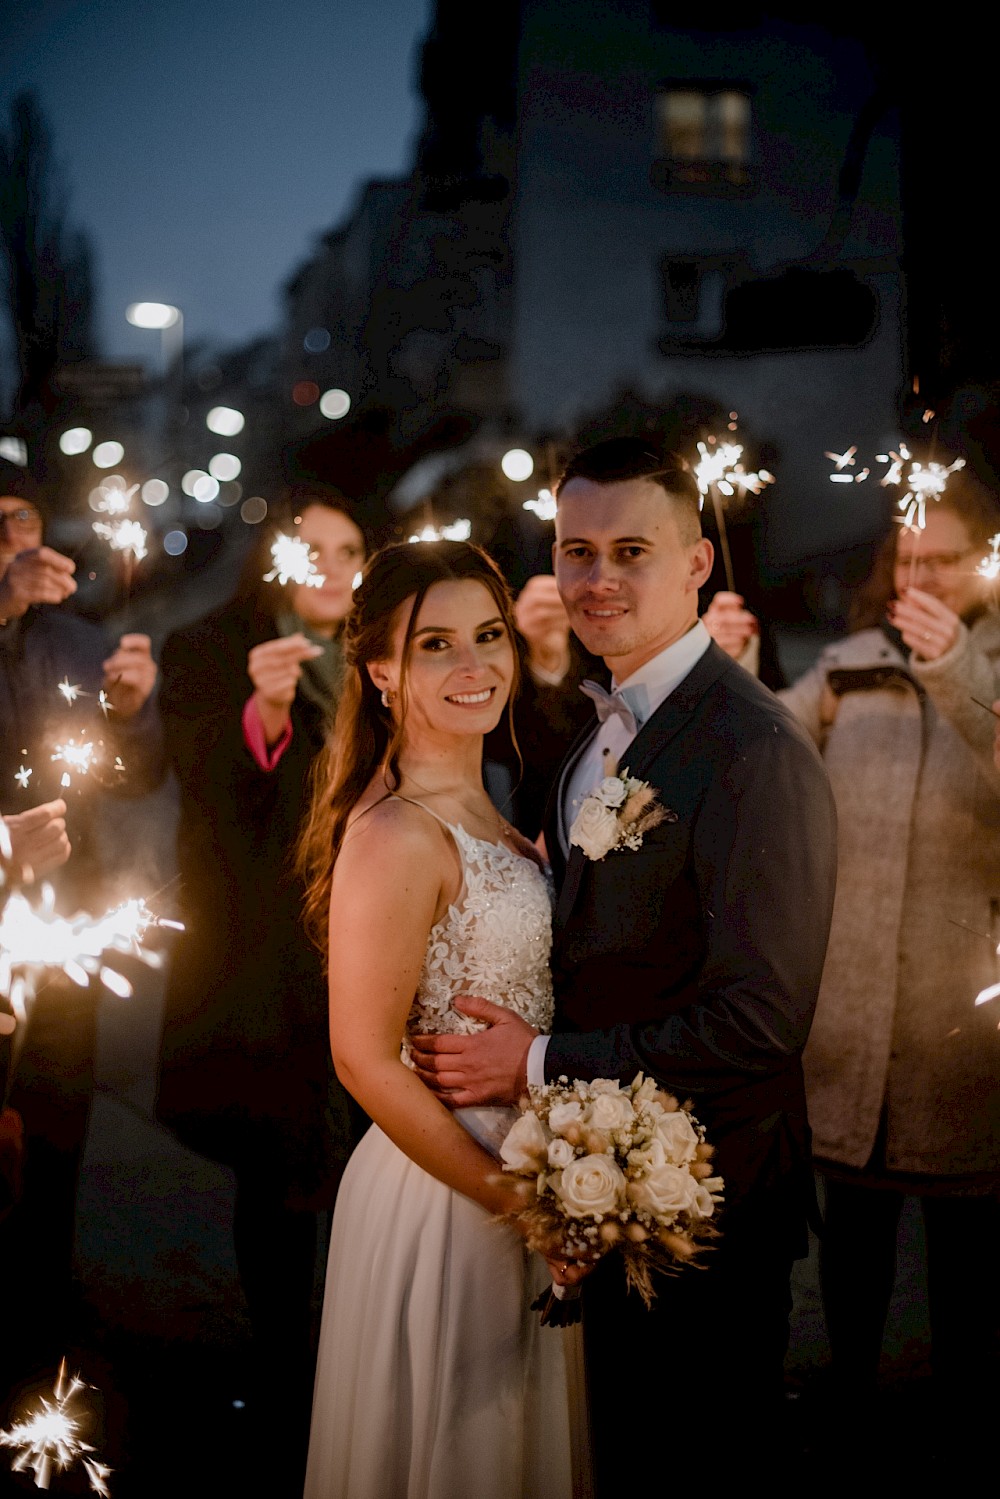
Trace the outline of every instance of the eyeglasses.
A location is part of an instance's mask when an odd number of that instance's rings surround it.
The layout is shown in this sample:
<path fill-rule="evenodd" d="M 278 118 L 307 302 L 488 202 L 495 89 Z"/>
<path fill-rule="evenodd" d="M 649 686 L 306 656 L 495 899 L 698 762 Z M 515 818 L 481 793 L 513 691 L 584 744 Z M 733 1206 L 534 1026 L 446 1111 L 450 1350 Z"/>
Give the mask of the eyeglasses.
<path fill-rule="evenodd" d="M 8 510 L 0 508 L 0 523 L 5 523 L 14 529 L 30 530 L 41 526 L 41 514 L 37 509 L 31 506 L 21 506 Z"/>
<path fill-rule="evenodd" d="M 975 552 L 977 548 L 969 548 L 964 551 L 934 554 L 924 554 L 918 551 L 908 554 L 896 554 L 895 565 L 897 570 L 917 571 L 921 569 L 934 576 L 951 572 L 958 568 L 963 561 Z"/>

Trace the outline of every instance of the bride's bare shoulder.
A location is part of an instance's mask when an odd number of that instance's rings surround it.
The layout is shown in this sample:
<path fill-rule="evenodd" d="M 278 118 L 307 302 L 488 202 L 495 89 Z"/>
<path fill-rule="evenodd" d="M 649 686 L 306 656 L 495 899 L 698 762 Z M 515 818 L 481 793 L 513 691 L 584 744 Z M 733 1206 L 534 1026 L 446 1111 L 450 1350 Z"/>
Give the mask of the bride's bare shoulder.
<path fill-rule="evenodd" d="M 417 857 L 440 853 L 447 845 L 445 831 L 442 825 L 424 809 L 410 801 L 385 792 L 384 788 L 370 788 L 359 800 L 350 815 L 339 857 L 343 857 L 351 848 L 360 858 L 369 859 L 383 853 L 389 857 L 404 858 L 412 854 Z"/>

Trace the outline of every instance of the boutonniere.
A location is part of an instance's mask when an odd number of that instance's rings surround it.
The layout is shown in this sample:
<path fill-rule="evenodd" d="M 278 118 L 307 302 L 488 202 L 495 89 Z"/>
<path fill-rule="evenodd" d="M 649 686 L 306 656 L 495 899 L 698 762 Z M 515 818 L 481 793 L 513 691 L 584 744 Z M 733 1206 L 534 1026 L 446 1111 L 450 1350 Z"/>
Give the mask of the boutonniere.
<path fill-rule="evenodd" d="M 665 821 L 677 822 L 677 814 L 657 801 L 657 790 L 645 782 L 630 776 L 627 769 L 605 776 L 596 789 L 584 798 L 570 829 L 569 841 L 582 849 L 586 857 L 594 861 L 602 860 L 608 853 L 624 849 L 640 849 L 646 832 Z"/>

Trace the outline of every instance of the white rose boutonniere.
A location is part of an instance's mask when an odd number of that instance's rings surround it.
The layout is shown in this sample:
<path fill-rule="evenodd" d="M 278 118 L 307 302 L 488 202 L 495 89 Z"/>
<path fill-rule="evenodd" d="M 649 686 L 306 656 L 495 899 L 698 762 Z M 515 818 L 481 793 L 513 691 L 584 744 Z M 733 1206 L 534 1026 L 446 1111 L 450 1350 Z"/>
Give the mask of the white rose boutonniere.
<path fill-rule="evenodd" d="M 677 814 L 658 802 L 656 790 L 647 783 L 631 776 L 627 769 L 604 778 L 598 787 L 584 798 L 570 829 L 569 841 L 582 849 L 586 857 L 599 862 L 609 853 L 623 849 L 639 849 L 647 831 L 665 821 L 677 821 Z"/>

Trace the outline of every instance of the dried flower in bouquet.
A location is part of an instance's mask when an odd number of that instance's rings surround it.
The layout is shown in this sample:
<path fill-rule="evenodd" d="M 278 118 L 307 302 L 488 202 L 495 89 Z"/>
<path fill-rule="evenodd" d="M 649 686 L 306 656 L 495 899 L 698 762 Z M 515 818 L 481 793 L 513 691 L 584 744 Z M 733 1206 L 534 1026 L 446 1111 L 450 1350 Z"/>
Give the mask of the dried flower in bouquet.
<path fill-rule="evenodd" d="M 592 1261 L 613 1250 L 623 1256 L 627 1282 L 649 1307 L 655 1295 L 653 1272 L 675 1273 L 693 1260 L 718 1233 L 713 1217 L 722 1200 L 723 1182 L 710 1165 L 713 1149 L 690 1107 L 639 1074 L 628 1087 L 609 1079 L 569 1082 L 567 1078 L 529 1090 L 530 1096 L 499 1149 L 505 1172 L 520 1179 L 523 1205 L 503 1216 L 526 1230 L 530 1246 L 549 1258 Z M 543 1320 L 564 1321 L 547 1302 Z"/>

